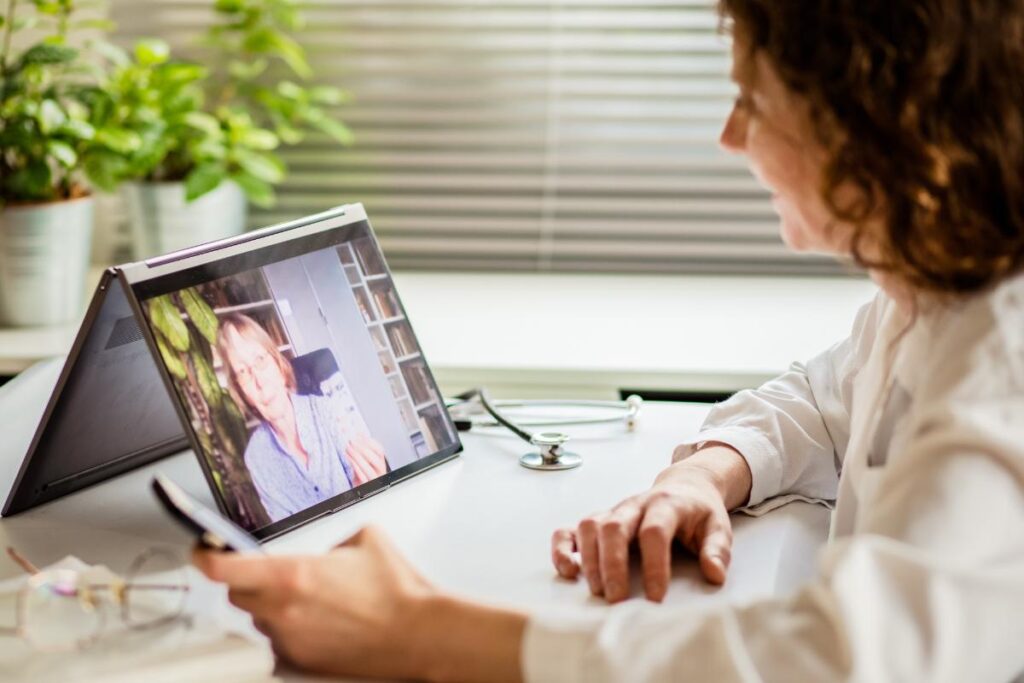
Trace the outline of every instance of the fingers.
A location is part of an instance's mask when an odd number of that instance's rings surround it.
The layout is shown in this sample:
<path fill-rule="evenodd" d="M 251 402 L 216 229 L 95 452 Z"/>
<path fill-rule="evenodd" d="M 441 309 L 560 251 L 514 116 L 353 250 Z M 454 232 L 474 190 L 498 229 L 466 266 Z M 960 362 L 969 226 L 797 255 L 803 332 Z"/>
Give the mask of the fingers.
<path fill-rule="evenodd" d="M 572 555 L 577 549 L 576 537 L 572 529 L 557 529 L 552 536 L 551 551 L 552 561 L 559 575 L 564 578 L 575 580 L 580 572 L 580 566 Z"/>
<path fill-rule="evenodd" d="M 731 561 L 731 553 L 732 537 L 731 522 L 727 513 L 723 512 L 713 512 L 708 515 L 704 526 L 699 555 L 699 564 L 704 577 L 711 583 L 721 586 L 725 581 L 728 568 Z"/>
<path fill-rule="evenodd" d="M 254 618 L 267 613 L 280 603 L 279 599 L 272 602 L 272 595 L 264 592 L 233 588 L 230 588 L 228 592 L 228 599 L 231 604 L 241 609 L 254 615 Z"/>
<path fill-rule="evenodd" d="M 363 483 L 373 478 L 372 474 L 368 469 L 363 454 L 351 440 L 346 447 L 345 454 L 352 468 L 356 483 Z"/>
<path fill-rule="evenodd" d="M 269 622 L 263 619 L 254 617 L 253 620 L 254 628 L 268 638 L 274 639 L 273 632 Z"/>
<path fill-rule="evenodd" d="M 335 545 L 334 550 L 358 548 L 365 548 L 387 554 L 397 554 L 397 551 L 387 534 L 378 526 L 371 524 L 361 528 L 346 539 Z"/>
<path fill-rule="evenodd" d="M 382 448 L 375 444 L 371 439 L 363 438 L 356 438 L 349 441 L 346 447 L 346 455 L 356 474 L 361 483 L 375 478 L 382 475 L 386 472 L 386 462 Z"/>
<path fill-rule="evenodd" d="M 259 555 L 243 555 L 236 553 L 195 549 L 192 557 L 194 565 L 211 580 L 223 583 L 234 589 L 255 592 L 271 589 L 296 589 L 302 587 L 302 563 L 295 558 L 287 557 L 274 557 Z"/>
<path fill-rule="evenodd" d="M 678 521 L 676 512 L 670 503 L 654 499 L 648 506 L 638 531 L 638 543 L 642 560 L 644 591 L 648 599 L 657 602 L 662 601 L 666 593 L 671 574 L 671 551 Z"/>
<path fill-rule="evenodd" d="M 629 546 L 636 533 L 641 518 L 642 508 L 632 499 L 621 503 L 599 523 L 598 541 L 599 545 L 599 567 L 605 598 L 612 603 L 626 599 L 629 594 Z"/>
<path fill-rule="evenodd" d="M 581 555 L 581 568 L 590 590 L 595 597 L 603 595 L 603 586 L 601 582 L 598 539 L 598 523 L 596 518 L 591 517 L 581 521 L 576 533 L 577 544 Z"/>
<path fill-rule="evenodd" d="M 374 456 L 372 463 L 378 475 L 385 474 L 387 469 L 386 456 L 383 446 L 377 441 L 368 435 L 364 435 L 363 439 L 370 451 Z"/>

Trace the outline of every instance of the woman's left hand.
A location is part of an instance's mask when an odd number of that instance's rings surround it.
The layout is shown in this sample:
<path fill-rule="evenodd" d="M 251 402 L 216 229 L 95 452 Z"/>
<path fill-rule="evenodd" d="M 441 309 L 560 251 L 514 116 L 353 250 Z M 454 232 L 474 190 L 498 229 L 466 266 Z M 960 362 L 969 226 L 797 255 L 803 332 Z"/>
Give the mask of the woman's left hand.
<path fill-rule="evenodd" d="M 269 638 L 277 655 L 302 669 L 335 675 L 343 674 L 395 678 L 419 678 L 428 667 L 421 657 L 416 635 L 431 631 L 429 606 L 439 593 L 421 577 L 381 534 L 371 527 L 364 529 L 325 556 L 274 556 L 246 555 L 197 549 L 193 556 L 194 563 L 210 579 L 228 584 L 230 602 L 251 614 L 256 627 Z"/>
<path fill-rule="evenodd" d="M 352 467 L 355 478 L 353 485 L 359 485 L 385 474 L 387 470 L 387 463 L 383 446 L 373 438 L 367 435 L 360 434 L 350 438 L 346 446 L 345 455 Z"/>

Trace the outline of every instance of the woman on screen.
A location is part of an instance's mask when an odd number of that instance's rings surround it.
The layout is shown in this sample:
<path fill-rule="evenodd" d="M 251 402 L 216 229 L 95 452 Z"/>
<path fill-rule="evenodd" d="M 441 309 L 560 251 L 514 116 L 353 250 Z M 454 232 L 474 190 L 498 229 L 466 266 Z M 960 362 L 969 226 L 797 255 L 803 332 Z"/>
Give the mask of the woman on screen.
<path fill-rule="evenodd" d="M 218 350 L 227 370 L 229 389 L 237 402 L 261 421 L 250 436 L 243 457 L 264 506 L 272 521 L 283 519 L 377 477 L 388 471 L 383 447 L 367 434 L 345 433 L 330 400 L 320 396 L 298 394 L 293 369 L 266 331 L 250 317 L 235 313 L 222 317 L 218 339 Z"/>

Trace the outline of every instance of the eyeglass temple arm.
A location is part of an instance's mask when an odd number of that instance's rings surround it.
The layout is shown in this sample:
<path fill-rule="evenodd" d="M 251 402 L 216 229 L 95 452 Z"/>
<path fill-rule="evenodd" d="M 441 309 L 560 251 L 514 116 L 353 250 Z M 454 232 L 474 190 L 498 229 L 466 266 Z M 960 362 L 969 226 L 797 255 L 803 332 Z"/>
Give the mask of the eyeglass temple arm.
<path fill-rule="evenodd" d="M 32 563 L 11 546 L 7 546 L 6 551 L 9 557 L 27 573 L 31 575 L 39 573 L 40 569 Z"/>

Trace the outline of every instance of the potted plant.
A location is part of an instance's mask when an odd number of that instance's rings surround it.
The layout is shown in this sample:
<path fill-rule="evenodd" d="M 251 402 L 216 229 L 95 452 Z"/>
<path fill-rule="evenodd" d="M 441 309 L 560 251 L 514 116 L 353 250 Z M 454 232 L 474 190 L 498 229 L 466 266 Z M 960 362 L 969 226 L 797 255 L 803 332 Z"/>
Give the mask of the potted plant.
<path fill-rule="evenodd" d="M 7 0 L 5 12 L 0 17 L 0 320 L 7 325 L 48 325 L 71 321 L 81 315 L 92 226 L 92 201 L 83 172 L 83 159 L 87 148 L 102 149 L 109 142 L 90 125 L 89 101 L 95 90 L 95 71 L 80 50 L 68 45 L 69 29 L 99 27 L 98 23 L 74 19 L 73 0 L 36 0 L 30 3 Z M 29 28 L 41 30 L 46 36 L 21 50 L 16 48 L 16 33 Z"/>
<path fill-rule="evenodd" d="M 109 48 L 106 53 L 113 67 L 102 89 L 109 101 L 97 109 L 96 127 L 130 131 L 120 151 L 99 150 L 95 164 L 112 172 L 101 181 L 105 188 L 122 184 L 135 236 L 136 256 L 144 257 L 243 232 L 246 222 L 246 200 L 264 208 L 275 202 L 274 185 L 285 179 L 286 167 L 275 151 L 279 145 L 299 143 L 311 130 L 321 130 L 345 145 L 352 139 L 348 129 L 331 117 L 325 108 L 343 101 L 342 91 L 329 87 L 308 87 L 296 82 L 310 77 L 311 71 L 302 49 L 288 33 L 301 28 L 301 16 L 290 0 L 217 0 L 214 7 L 218 19 L 203 38 L 207 48 L 213 51 L 210 68 L 171 59 L 166 43 L 145 40 L 135 46 L 133 57 Z"/>

